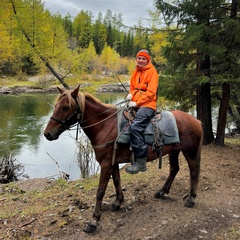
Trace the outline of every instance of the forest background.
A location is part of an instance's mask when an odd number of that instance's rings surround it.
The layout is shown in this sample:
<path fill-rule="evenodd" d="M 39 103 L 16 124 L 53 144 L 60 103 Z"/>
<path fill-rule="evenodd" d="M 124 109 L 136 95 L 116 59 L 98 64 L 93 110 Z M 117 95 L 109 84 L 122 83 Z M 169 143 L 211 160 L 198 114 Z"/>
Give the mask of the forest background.
<path fill-rule="evenodd" d="M 148 28 L 142 26 L 141 21 L 135 26 L 124 26 L 121 13 L 113 14 L 110 9 L 104 14 L 100 12 L 95 19 L 90 11 L 80 11 L 76 18 L 69 15 L 64 17 L 59 14 L 52 14 L 44 6 L 42 0 L 2 0 L 0 4 L 0 73 L 2 77 L 0 81 L 1 86 L 8 85 L 14 80 L 14 84 L 22 84 L 26 81 L 30 84 L 30 77 L 37 75 L 44 75 L 53 74 L 65 87 L 74 86 L 87 79 L 89 84 L 96 82 L 101 82 L 99 76 L 118 76 L 130 75 L 135 66 L 135 57 L 139 49 L 145 48 L 150 51 L 153 63 L 159 72 L 159 91 L 160 101 L 171 101 L 177 103 L 177 108 L 186 111 L 195 108 L 197 112 L 197 118 L 203 122 L 204 144 L 208 144 L 215 140 L 220 145 L 224 145 L 225 129 L 229 122 L 234 123 L 235 132 L 240 133 L 240 87 L 239 82 L 240 70 L 239 66 L 240 46 L 240 19 L 239 4 L 237 0 L 227 1 L 223 0 L 165 1 L 157 0 L 153 2 L 157 11 L 149 13 L 151 17 Z M 213 129 L 212 108 L 218 109 L 217 130 Z M 45 82 L 43 78 L 39 84 L 45 87 L 51 82 Z M 56 83 L 55 79 L 51 84 Z"/>

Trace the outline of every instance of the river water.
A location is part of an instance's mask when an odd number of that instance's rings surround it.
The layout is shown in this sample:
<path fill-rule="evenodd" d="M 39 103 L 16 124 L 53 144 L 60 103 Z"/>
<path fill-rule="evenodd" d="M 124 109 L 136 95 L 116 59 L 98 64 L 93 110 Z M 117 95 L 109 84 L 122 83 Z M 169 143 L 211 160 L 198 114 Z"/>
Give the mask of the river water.
<path fill-rule="evenodd" d="M 0 160 L 6 155 L 13 153 L 16 161 L 24 165 L 24 174 L 31 178 L 43 178 L 48 177 L 59 178 L 59 169 L 64 172 L 70 175 L 70 180 L 75 180 L 82 177 L 80 168 L 77 160 L 78 150 L 78 144 L 75 139 L 76 135 L 76 130 L 66 131 L 55 141 L 48 141 L 43 135 L 43 131 L 53 111 L 52 104 L 57 95 L 55 94 L 40 94 L 0 95 Z M 102 102 L 115 104 L 122 101 L 126 94 L 95 94 Z M 95 174 L 98 168 L 96 161 L 95 164 L 90 171 L 90 174 Z M 84 137 L 82 134 L 80 137 Z"/>

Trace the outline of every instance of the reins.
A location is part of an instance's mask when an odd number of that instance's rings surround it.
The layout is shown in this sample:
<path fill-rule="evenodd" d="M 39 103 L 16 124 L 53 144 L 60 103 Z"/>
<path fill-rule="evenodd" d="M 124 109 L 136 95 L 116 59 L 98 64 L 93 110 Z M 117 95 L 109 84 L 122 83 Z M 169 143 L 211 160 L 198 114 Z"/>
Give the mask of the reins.
<path fill-rule="evenodd" d="M 121 108 L 119 108 L 116 112 L 104 119 L 96 123 L 83 127 L 81 126 L 82 129 L 84 129 L 92 127 L 101 123 L 107 120 L 115 115 L 120 111 L 121 111 Z M 88 120 L 89 119 L 85 120 L 84 122 Z"/>
<path fill-rule="evenodd" d="M 78 140 L 79 127 L 80 128 L 85 129 L 90 128 L 99 124 L 105 121 L 106 121 L 116 115 L 122 110 L 122 107 L 118 108 L 117 111 L 112 114 L 106 118 L 103 119 L 93 124 L 85 126 L 81 126 L 82 124 L 94 118 L 107 112 L 108 111 L 113 110 L 111 109 L 107 109 L 107 110 L 102 112 L 99 114 L 93 116 L 83 121 L 83 117 L 84 113 L 80 108 L 78 101 L 75 98 L 76 104 L 76 108 L 72 115 L 71 115 L 64 121 L 65 120 L 60 120 L 52 116 L 49 118 L 51 119 L 61 124 L 62 124 L 63 128 L 70 131 L 71 130 L 73 130 L 73 127 L 77 126 L 76 133 L 76 140 Z M 94 145 L 91 147 L 95 148 L 99 148 L 109 146 L 115 143 L 115 139 L 104 144 L 98 145 Z M 72 118 L 74 118 L 77 117 L 77 123 L 76 123 L 72 125 L 68 125 Z M 126 102 L 126 100 L 116 104 L 117 105 L 119 105 Z"/>
<path fill-rule="evenodd" d="M 112 110 L 113 109 L 108 109 L 102 112 L 87 119 L 81 122 L 82 123 L 86 122 L 92 119 L 105 113 L 108 111 Z M 129 102 L 127 101 L 129 100 L 124 100 L 124 101 L 114 104 L 117 105 L 121 105 L 123 103 Z M 87 127 L 81 127 L 83 128 L 87 128 L 90 126 L 85 126 Z M 117 111 L 115 114 L 116 114 L 119 112 Z M 122 109 L 121 107 L 120 110 Z"/>

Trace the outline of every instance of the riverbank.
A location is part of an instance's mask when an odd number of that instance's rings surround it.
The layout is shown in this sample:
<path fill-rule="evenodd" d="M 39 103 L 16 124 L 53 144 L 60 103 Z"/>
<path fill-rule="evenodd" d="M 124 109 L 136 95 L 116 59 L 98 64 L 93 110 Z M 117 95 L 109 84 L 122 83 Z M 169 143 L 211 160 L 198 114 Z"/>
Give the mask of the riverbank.
<path fill-rule="evenodd" d="M 102 76 L 86 75 L 79 77 L 76 76 L 72 79 L 68 79 L 68 85 L 72 88 L 77 87 L 75 86 L 80 85 L 81 90 L 92 93 L 95 92 L 110 92 L 118 93 L 125 92 L 129 90 L 129 75 L 123 75 L 119 77 L 117 76 Z M 57 86 L 62 87 L 61 83 L 57 81 L 52 79 L 53 78 L 48 75 L 44 76 L 37 76 L 29 78 L 28 79 L 19 81 L 13 78 L 5 78 L 1 79 L 0 84 L 0 94 L 10 94 L 33 93 L 58 93 Z"/>
<path fill-rule="evenodd" d="M 0 94 L 4 95 L 5 94 L 13 94 L 30 93 L 52 93 L 56 92 L 57 94 L 57 89 L 56 87 L 42 88 L 31 87 L 19 86 L 15 86 L 13 87 L 0 87 Z"/>
<path fill-rule="evenodd" d="M 57 86 L 52 86 L 47 88 L 33 87 L 19 86 L 16 86 L 12 87 L 0 87 L 0 94 L 12 94 L 31 93 L 58 93 L 58 91 Z M 129 89 L 129 83 L 126 83 L 126 82 L 122 84 L 118 83 L 114 84 L 104 84 L 97 88 L 96 91 L 96 92 L 100 92 L 104 93 L 109 92 L 119 93 L 128 91 Z M 84 89 L 85 89 L 84 85 L 83 88 Z"/>

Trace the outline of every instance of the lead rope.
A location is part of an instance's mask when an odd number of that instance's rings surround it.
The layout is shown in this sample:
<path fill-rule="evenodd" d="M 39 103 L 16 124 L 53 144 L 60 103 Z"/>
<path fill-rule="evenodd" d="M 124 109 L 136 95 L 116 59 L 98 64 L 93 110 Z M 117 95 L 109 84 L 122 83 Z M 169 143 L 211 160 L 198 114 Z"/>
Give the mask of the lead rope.
<path fill-rule="evenodd" d="M 112 159 L 112 167 L 115 163 L 116 153 L 118 146 L 117 144 L 124 131 L 128 128 L 131 123 L 131 122 L 134 118 L 134 113 L 135 115 L 133 108 L 131 108 L 130 110 L 129 108 L 128 115 L 129 122 L 120 132 L 120 124 L 118 123 L 121 123 L 123 115 L 122 111 L 118 111 L 117 114 L 118 114 L 117 119 L 118 133 L 119 133 L 117 137 L 114 142 L 114 145 Z M 130 151 L 132 151 L 131 158 L 130 157 L 132 164 L 134 161 L 134 154 L 132 150 L 132 146 L 130 144 Z M 121 108 L 120 110 L 122 110 Z"/>
<path fill-rule="evenodd" d="M 78 122 L 77 123 L 76 138 L 76 142 L 78 139 L 78 134 L 82 132 L 81 131 L 80 123 L 83 117 L 83 114 L 81 113 L 80 112 L 77 116 Z"/>
<path fill-rule="evenodd" d="M 76 136 L 76 142 L 78 139 L 78 134 L 81 133 L 80 123 L 79 121 L 77 125 Z"/>

